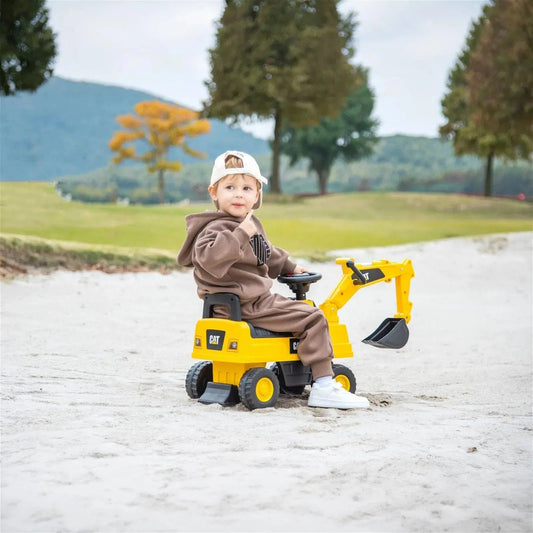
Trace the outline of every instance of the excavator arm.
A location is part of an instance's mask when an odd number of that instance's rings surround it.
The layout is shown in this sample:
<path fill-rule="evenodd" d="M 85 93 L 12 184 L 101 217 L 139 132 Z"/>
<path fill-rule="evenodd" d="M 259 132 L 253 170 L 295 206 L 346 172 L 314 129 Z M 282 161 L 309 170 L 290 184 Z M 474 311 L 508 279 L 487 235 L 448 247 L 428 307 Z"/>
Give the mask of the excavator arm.
<path fill-rule="evenodd" d="M 407 342 L 408 332 L 406 325 L 410 320 L 411 316 L 412 302 L 409 301 L 410 279 L 415 276 L 411 261 L 407 259 L 400 263 L 383 260 L 375 261 L 368 265 L 356 264 L 353 258 L 337 258 L 336 263 L 342 266 L 342 276 L 336 287 L 332 291 L 326 300 L 319 306 L 330 324 L 335 324 L 339 323 L 338 311 L 361 289 L 383 281 L 388 283 L 394 279 L 396 291 L 396 303 L 397 311 L 393 318 L 388 318 L 379 326 L 377 330 L 363 341 L 378 347 L 395 348 L 403 346 Z"/>

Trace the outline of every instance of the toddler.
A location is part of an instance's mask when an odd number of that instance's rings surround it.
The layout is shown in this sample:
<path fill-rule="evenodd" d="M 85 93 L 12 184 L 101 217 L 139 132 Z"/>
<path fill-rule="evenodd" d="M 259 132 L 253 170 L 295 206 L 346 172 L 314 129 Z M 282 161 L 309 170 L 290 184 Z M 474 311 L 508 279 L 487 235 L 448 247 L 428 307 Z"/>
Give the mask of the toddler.
<path fill-rule="evenodd" d="M 239 151 L 227 151 L 215 160 L 208 192 L 218 210 L 188 215 L 186 219 L 187 237 L 177 257 L 179 265 L 193 268 L 200 298 L 208 294 L 223 292 L 235 293 L 240 299 L 242 318 L 257 327 L 277 332 L 291 332 L 295 338 L 299 339 L 298 356 L 304 365 L 310 366 L 314 380 L 308 401 L 308 406 L 347 409 L 369 407 L 368 400 L 347 391 L 333 379 L 332 363 L 333 353 L 329 332 L 328 324 L 322 311 L 304 302 L 295 300 L 270 292 L 274 279 L 285 273 L 302 273 L 308 271 L 291 261 L 287 252 L 269 242 L 262 224 L 253 212 L 262 205 L 262 186 L 268 182 L 261 174 L 258 164 L 252 156 Z M 224 306 L 215 306 L 215 316 L 230 318 Z"/>

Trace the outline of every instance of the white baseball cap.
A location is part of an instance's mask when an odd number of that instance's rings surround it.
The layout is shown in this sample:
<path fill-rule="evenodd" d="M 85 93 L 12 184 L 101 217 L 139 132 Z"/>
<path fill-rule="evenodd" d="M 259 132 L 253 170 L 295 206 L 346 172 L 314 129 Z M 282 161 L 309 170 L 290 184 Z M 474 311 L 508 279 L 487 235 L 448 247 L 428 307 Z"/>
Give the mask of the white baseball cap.
<path fill-rule="evenodd" d="M 259 167 L 255 159 L 250 155 L 246 153 L 238 151 L 226 151 L 226 152 L 218 156 L 215 161 L 213 167 L 210 184 L 212 187 L 221 179 L 229 175 L 244 174 L 252 176 L 261 184 L 267 184 L 268 182 L 267 178 L 262 175 Z M 226 168 L 225 163 L 227 156 L 234 156 L 238 158 L 242 161 L 243 167 L 231 168 Z M 258 209 L 262 203 L 262 187 L 259 188 L 259 199 L 253 207 L 253 209 Z"/>

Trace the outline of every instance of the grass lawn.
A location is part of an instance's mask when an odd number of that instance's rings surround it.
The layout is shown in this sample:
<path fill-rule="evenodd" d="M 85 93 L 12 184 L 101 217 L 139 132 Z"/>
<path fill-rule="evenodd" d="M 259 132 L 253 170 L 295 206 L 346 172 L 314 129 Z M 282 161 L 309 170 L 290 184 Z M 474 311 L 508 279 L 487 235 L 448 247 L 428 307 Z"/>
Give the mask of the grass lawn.
<path fill-rule="evenodd" d="M 432 240 L 449 237 L 533 230 L 533 206 L 529 202 L 506 199 L 433 194 L 365 192 L 299 199 L 293 202 L 279 202 L 267 195 L 261 209 L 258 213 L 272 242 L 290 251 L 294 256 L 321 257 L 330 249 L 369 247 Z M 63 246 L 120 253 L 126 255 L 159 253 L 167 257 L 175 255 L 185 238 L 184 218 L 186 214 L 212 209 L 212 204 L 148 206 L 128 206 L 109 204 L 88 204 L 66 201 L 60 198 L 50 183 L 4 182 L 0 184 L 1 212 L 1 230 L 5 238 L 14 235 L 36 237 L 53 241 L 65 241 L 72 244 Z"/>

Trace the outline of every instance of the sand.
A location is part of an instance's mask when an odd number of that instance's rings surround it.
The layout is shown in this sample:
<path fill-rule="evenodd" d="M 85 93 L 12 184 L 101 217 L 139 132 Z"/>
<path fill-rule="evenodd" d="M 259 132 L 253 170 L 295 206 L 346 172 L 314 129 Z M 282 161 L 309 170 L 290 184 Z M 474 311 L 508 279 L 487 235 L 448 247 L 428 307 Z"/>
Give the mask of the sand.
<path fill-rule="evenodd" d="M 395 311 L 394 284 L 380 284 L 360 291 L 340 312 L 354 346 L 355 358 L 338 360 L 356 372 L 359 393 L 371 399 L 370 410 L 309 409 L 304 398 L 280 398 L 275 408 L 248 411 L 240 404 L 231 408 L 201 404 L 185 395 L 184 378 L 190 366 L 193 328 L 202 311 L 190 272 L 105 275 L 99 272 L 65 272 L 21 277 L 1 283 L 2 331 L 2 532 L 315 531 L 379 531 L 528 532 L 532 530 L 532 232 L 446 240 L 404 246 L 343 251 L 335 254 L 359 261 L 412 259 L 416 275 L 411 286 L 413 309 L 409 343 L 400 350 L 383 350 L 358 342 Z M 333 262 L 303 265 L 324 275 L 308 294 L 319 304 L 338 281 L 340 268 Z M 276 284 L 276 291 L 288 295 L 286 287 Z"/>

